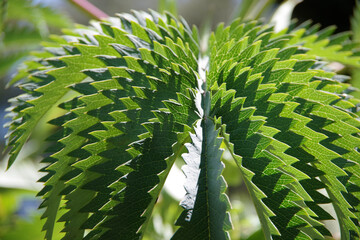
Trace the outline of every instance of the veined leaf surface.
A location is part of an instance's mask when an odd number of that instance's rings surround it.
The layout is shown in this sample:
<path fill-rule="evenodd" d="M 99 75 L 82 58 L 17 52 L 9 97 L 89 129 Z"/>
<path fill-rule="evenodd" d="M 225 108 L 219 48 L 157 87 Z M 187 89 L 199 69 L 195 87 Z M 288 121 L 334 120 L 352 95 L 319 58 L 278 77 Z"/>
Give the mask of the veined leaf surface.
<path fill-rule="evenodd" d="M 8 136 L 10 152 L 10 166 L 42 117 L 68 92 L 73 92 L 75 97 L 58 105 L 67 113 L 50 121 L 59 131 L 47 139 L 52 143 L 48 150 L 49 156 L 42 161 L 48 166 L 40 170 L 48 174 L 39 181 L 44 182 L 44 189 L 38 193 L 43 199 L 46 239 L 52 239 L 55 221 L 65 222 L 64 239 L 141 239 L 149 222 L 154 206 L 174 161 L 181 156 L 185 162 L 183 169 L 187 179 L 185 186 L 187 193 L 181 204 L 184 210 L 177 222 L 179 226 L 172 239 L 228 239 L 232 226 L 229 216 L 230 203 L 226 193 L 226 182 L 222 176 L 223 168 L 221 142 L 227 148 L 238 167 L 238 174 L 242 176 L 251 195 L 267 239 L 323 239 L 331 234 L 322 221 L 334 218 L 320 206 L 329 203 L 334 206 L 341 230 L 342 239 L 355 239 L 360 236 L 359 221 L 360 186 L 359 171 L 360 122 L 358 118 L 359 100 L 348 95 L 352 87 L 342 81 L 343 77 L 327 70 L 326 61 L 336 60 L 355 67 L 359 67 L 359 58 L 353 55 L 346 35 L 331 36 L 331 30 L 320 31 L 307 25 L 274 33 L 272 27 L 256 21 L 243 22 L 237 19 L 229 26 L 220 25 L 208 40 L 208 49 L 200 53 L 199 38 L 196 27 L 190 28 L 184 20 L 178 20 L 170 14 L 135 12 L 131 14 L 121 14 L 102 22 L 93 22 L 91 27 L 81 27 L 64 31 L 65 35 L 53 37 L 53 42 L 45 44 L 44 51 L 34 54 L 39 58 L 27 63 L 29 75 L 20 86 L 26 92 L 12 100 L 10 131 Z M 58 213 L 62 201 L 65 205 L 65 213 Z M 318 189 L 326 189 L 327 195 L 322 194 Z"/>

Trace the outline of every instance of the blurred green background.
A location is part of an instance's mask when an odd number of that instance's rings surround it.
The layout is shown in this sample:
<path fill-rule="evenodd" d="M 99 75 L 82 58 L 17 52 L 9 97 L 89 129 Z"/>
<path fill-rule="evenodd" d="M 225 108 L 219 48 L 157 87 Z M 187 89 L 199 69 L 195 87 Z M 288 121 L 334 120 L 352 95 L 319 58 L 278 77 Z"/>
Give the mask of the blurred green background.
<path fill-rule="evenodd" d="M 220 22 L 230 23 L 233 18 L 240 17 L 247 19 L 262 18 L 268 21 L 280 18 L 280 23 L 288 23 L 290 17 L 297 18 L 301 22 L 311 18 L 314 23 L 320 23 L 323 27 L 333 25 L 338 27 L 338 32 L 351 30 L 355 32 L 354 38 L 360 39 L 360 10 L 356 19 L 352 17 L 355 6 L 355 0 L 305 0 L 301 2 L 297 0 L 180 0 L 124 0 L 120 1 L 110 0 L 91 0 L 92 3 L 110 16 L 117 12 L 128 12 L 132 9 L 139 10 L 167 10 L 184 17 L 190 25 L 195 24 L 200 28 L 200 32 L 204 32 L 215 27 Z M 7 129 L 2 126 L 6 123 L 5 110 L 9 106 L 8 99 L 21 93 L 14 87 L 5 87 L 13 76 L 17 74 L 17 69 L 21 68 L 21 63 L 28 58 L 29 52 L 39 49 L 40 41 L 46 41 L 50 34 L 60 34 L 62 28 L 69 28 L 75 23 L 87 24 L 91 18 L 87 13 L 83 11 L 67 0 L 0 0 L 0 151 L 3 151 Z M 26 145 L 17 162 L 10 170 L 5 171 L 7 155 L 3 154 L 0 164 L 0 240 L 35 240 L 44 238 L 41 228 L 42 223 L 40 219 L 41 211 L 37 209 L 41 200 L 35 197 L 36 193 L 43 187 L 35 182 L 41 177 L 38 172 L 40 159 L 34 154 L 46 148 L 42 143 L 49 131 L 54 131 L 51 127 L 46 125 L 46 118 L 35 133 L 34 139 Z M 223 174 L 229 186 L 228 193 L 232 203 L 232 208 L 231 212 L 235 230 L 231 231 L 232 239 L 262 240 L 263 238 L 258 219 L 251 200 L 233 163 L 225 152 L 223 157 L 226 167 Z M 180 169 L 183 163 L 180 159 L 173 169 L 155 208 L 152 221 L 144 238 L 146 240 L 161 240 L 169 239 L 175 230 L 174 223 L 182 210 L 179 205 L 179 201 L 185 193 L 182 186 L 183 176 Z M 355 86 L 360 86 L 360 72 L 343 66 L 341 74 L 353 75 L 353 82 Z M 61 231 L 62 225 L 58 224 L 57 233 Z M 61 234 L 57 234 L 56 239 L 61 239 Z"/>

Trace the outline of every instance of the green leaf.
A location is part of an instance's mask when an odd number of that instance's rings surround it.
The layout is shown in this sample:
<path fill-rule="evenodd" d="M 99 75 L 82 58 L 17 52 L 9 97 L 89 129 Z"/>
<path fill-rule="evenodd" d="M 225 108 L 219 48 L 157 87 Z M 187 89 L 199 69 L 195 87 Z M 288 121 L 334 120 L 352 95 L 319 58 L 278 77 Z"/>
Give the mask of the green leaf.
<path fill-rule="evenodd" d="M 342 229 L 343 239 L 351 239 L 354 233 L 358 232 L 358 226 L 352 222 L 351 218 L 355 219 L 352 208 L 348 203 L 342 192 L 347 190 L 345 185 L 338 180 L 346 173 L 332 162 L 345 152 L 337 152 L 334 148 L 322 143 L 326 138 L 320 129 L 309 129 L 312 116 L 316 111 L 312 104 L 327 105 L 328 114 L 320 117 L 330 119 L 330 115 L 339 117 L 341 111 L 331 106 L 338 101 L 342 101 L 337 94 L 321 91 L 323 87 L 315 78 L 320 77 L 323 72 L 309 69 L 314 63 L 312 56 L 294 51 L 286 56 L 282 54 L 275 64 L 270 64 L 264 56 L 267 50 L 275 46 L 290 47 L 299 42 L 296 37 L 274 35 L 262 42 L 260 49 L 257 42 L 249 43 L 247 48 L 241 48 L 235 52 L 228 50 L 228 54 L 217 46 L 226 40 L 229 44 L 232 40 L 224 38 L 227 34 L 226 28 L 213 41 L 213 50 L 210 60 L 215 65 L 210 65 L 209 77 L 213 80 L 218 80 L 218 84 L 224 84 L 218 89 L 214 86 L 214 91 L 235 91 L 234 98 L 226 101 L 218 97 L 217 103 L 211 104 L 217 107 L 216 112 L 217 117 L 221 116 L 226 128 L 223 134 L 235 160 L 238 164 L 254 202 L 266 236 L 276 239 L 293 239 L 297 238 L 310 239 L 321 238 L 329 233 L 318 220 L 328 218 L 319 207 L 315 193 L 318 187 L 308 185 L 309 180 L 319 176 L 328 191 L 338 215 Z M 231 64 L 233 54 L 243 56 L 235 64 Z M 289 65 L 289 58 L 298 59 L 299 63 Z M 312 162 L 311 166 L 306 171 L 304 164 Z M 286 69 L 280 74 L 280 65 L 290 69 Z M 222 61 L 215 60 L 219 55 L 223 57 Z M 233 44 L 236 40 L 240 43 L 241 39 L 233 38 Z M 334 80 L 327 84 L 339 84 Z M 338 111 L 331 115 L 330 111 Z M 349 117 L 344 114 L 344 120 Z M 271 69 L 276 65 L 276 70 Z M 327 77 L 332 78 L 333 74 Z M 309 103 L 309 107 L 304 108 Z"/>
<path fill-rule="evenodd" d="M 221 161 L 222 150 L 219 148 L 222 140 L 218 138 L 218 130 L 215 129 L 215 123 L 208 116 L 206 109 L 210 107 L 210 96 L 208 92 L 202 99 L 202 104 L 205 111 L 205 115 L 203 119 L 195 128 L 195 134 L 191 134 L 192 143 L 185 144 L 189 152 L 182 155 L 186 165 L 182 168 L 186 176 L 187 180 L 184 186 L 187 193 L 184 200 L 179 204 L 185 209 L 175 224 L 181 226 L 171 239 L 229 239 L 229 234 L 227 231 L 231 230 L 232 226 L 229 213 L 230 207 L 229 200 L 225 193 L 226 183 L 221 173 L 225 165 Z"/>
<path fill-rule="evenodd" d="M 15 118 L 25 115 L 30 117 L 24 124 L 20 124 L 10 136 L 15 139 L 13 144 L 23 144 L 40 117 L 66 93 L 72 90 L 78 92 L 79 97 L 60 105 L 68 114 L 50 122 L 65 129 L 50 139 L 59 145 L 49 151 L 54 151 L 50 158 L 43 160 L 50 165 L 42 170 L 49 174 L 40 181 L 45 181 L 45 187 L 39 194 L 45 199 L 41 207 L 46 207 L 43 217 L 48 219 L 45 225 L 46 239 L 51 239 L 54 224 L 58 217 L 57 213 L 63 194 L 66 201 L 65 208 L 69 210 L 58 219 L 65 222 L 65 239 L 78 239 L 84 235 L 84 229 L 91 229 L 98 223 L 93 220 L 104 222 L 89 233 L 88 237 L 101 235 L 104 239 L 118 235 L 135 236 L 139 235 L 138 228 L 145 228 L 156 200 L 177 154 L 171 157 L 174 150 L 183 146 L 182 140 L 187 137 L 175 133 L 185 131 L 197 119 L 191 93 L 187 88 L 196 86 L 196 77 L 191 69 L 198 66 L 189 45 L 182 42 L 189 40 L 194 48 L 192 35 L 184 27 L 178 32 L 176 45 L 170 38 L 163 39 L 156 37 L 158 49 L 152 49 L 154 37 L 142 24 L 144 15 L 138 14 L 137 22 L 132 21 L 128 27 L 131 35 L 124 36 L 124 29 L 110 27 L 105 23 L 93 27 L 106 32 L 100 35 L 97 31 L 81 29 L 67 33 L 74 38 L 65 37 L 57 40 L 60 44 L 71 38 L 71 42 L 61 48 L 50 48 L 51 58 L 45 58 L 51 67 L 44 76 L 51 79 L 49 83 L 28 93 L 38 98 L 26 102 Z M 112 223 L 120 220 L 125 212 L 134 227 L 120 229 Z M 139 187 L 143 192 L 142 208 L 132 209 L 128 206 L 139 193 Z M 167 67 L 160 65 L 166 58 L 158 53 L 159 49 L 167 57 L 173 59 L 173 63 Z M 103 165 L 113 170 L 105 176 L 101 170 Z M 10 164 L 15 160 L 18 149 L 14 148 Z M 128 16 L 120 14 L 119 18 L 126 23 Z M 159 167 L 148 168 L 148 161 Z M 179 115 L 179 107 L 188 110 Z M 144 176 L 144 182 L 138 182 L 138 176 Z M 99 185 L 107 187 L 106 191 L 99 189 Z M 164 142 L 163 134 L 170 137 Z M 143 60 L 138 58 L 142 55 L 147 57 Z M 169 115 L 173 110 L 175 118 Z M 161 150 L 162 154 L 153 154 Z M 169 47 L 161 44 L 167 42 Z M 123 34 L 119 38 L 116 34 Z M 174 20 L 170 17 L 165 19 Z"/>
<path fill-rule="evenodd" d="M 360 57 L 355 54 L 352 50 L 359 44 L 355 44 L 355 46 L 348 46 L 352 44 L 349 39 L 349 33 L 341 33 L 336 35 L 328 36 L 334 31 L 334 27 L 329 27 L 321 31 L 313 33 L 304 28 L 299 27 L 293 30 L 291 26 L 287 32 L 295 36 L 289 43 L 294 44 L 299 44 L 303 46 L 308 55 L 321 58 L 330 61 L 335 61 L 351 66 L 356 67 L 360 67 Z"/>
<path fill-rule="evenodd" d="M 322 208 L 322 204 L 332 204 L 341 230 L 341 238 L 345 240 L 355 239 L 360 236 L 360 167 L 360 123 L 358 115 L 360 100 L 348 94 L 353 90 L 344 77 L 328 70 L 326 60 L 357 66 L 356 44 L 351 43 L 347 34 L 332 35 L 333 28 L 322 30 L 307 23 L 275 33 L 272 27 L 256 21 L 243 22 L 236 20 L 229 26 L 219 25 L 206 44 L 207 48 L 201 52 L 196 28 L 191 29 L 183 19 L 179 21 L 169 13 L 135 12 L 131 14 L 119 14 L 107 21 L 93 22 L 91 27 L 79 26 L 73 30 L 65 30 L 65 36 L 52 36 L 52 42 L 44 43 L 44 50 L 33 54 L 36 58 L 26 63 L 25 68 L 12 82 L 18 82 L 22 76 L 30 75 L 18 85 L 25 93 L 14 98 L 9 109 L 11 120 L 9 124 L 8 145 L 10 152 L 9 168 L 43 116 L 57 105 L 65 113 L 49 121 L 58 129 L 48 140 L 50 145 L 42 162 L 46 165 L 41 171 L 47 174 L 39 181 L 44 183 L 44 188 L 37 194 L 43 198 L 45 239 L 53 239 L 55 222 L 64 222 L 64 239 L 141 239 L 149 224 L 152 212 L 172 166 L 181 155 L 186 163 L 183 169 L 187 179 L 185 184 L 186 196 L 180 204 L 184 209 L 177 222 L 179 227 L 172 239 L 229 239 L 232 224 L 229 217 L 230 201 L 226 194 L 227 186 L 223 176 L 222 147 L 226 147 L 233 159 L 233 164 L 244 182 L 254 203 L 266 239 L 324 239 L 332 235 L 322 221 L 333 219 L 333 214 Z"/>

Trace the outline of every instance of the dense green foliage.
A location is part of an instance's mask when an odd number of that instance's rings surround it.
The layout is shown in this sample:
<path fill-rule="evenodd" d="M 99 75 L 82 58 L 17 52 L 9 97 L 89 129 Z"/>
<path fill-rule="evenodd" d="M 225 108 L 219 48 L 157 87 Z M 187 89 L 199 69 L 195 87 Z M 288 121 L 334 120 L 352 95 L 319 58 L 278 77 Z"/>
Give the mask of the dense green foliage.
<path fill-rule="evenodd" d="M 39 121 L 48 111 L 57 106 L 62 109 L 64 114 L 48 122 L 58 127 L 58 131 L 47 139 L 51 143 L 43 162 L 48 166 L 40 170 L 47 174 L 41 180 L 45 186 L 39 194 L 43 199 L 46 239 L 52 239 L 55 221 L 65 222 L 64 239 L 139 239 L 143 235 L 160 192 L 175 160 L 181 156 L 186 163 L 183 170 L 187 178 L 185 185 L 187 194 L 180 205 L 185 209 L 176 222 L 179 227 L 172 239 L 228 239 L 232 226 L 229 216 L 230 203 L 226 193 L 226 183 L 222 175 L 224 165 L 221 160 L 224 145 L 232 155 L 251 195 L 267 239 L 323 239 L 331 234 L 321 221 L 334 218 L 320 206 L 331 202 L 335 210 L 341 230 L 341 239 L 357 239 L 360 235 L 359 221 L 360 199 L 360 152 L 360 123 L 357 112 L 360 101 L 347 94 L 353 90 L 345 81 L 346 77 L 334 74 L 326 61 L 338 61 L 354 67 L 360 67 L 360 58 L 347 33 L 331 36 L 334 28 L 319 31 L 318 27 L 305 24 L 275 33 L 272 27 L 256 21 L 243 22 L 237 19 L 228 27 L 220 25 L 201 47 L 197 29 L 168 14 L 163 15 L 152 11 L 122 14 L 103 22 L 92 22 L 92 26 L 66 30 L 63 36 L 53 36 L 52 42 L 44 44 L 44 51 L 35 53 L 36 59 L 27 63 L 29 76 L 19 86 L 25 93 L 12 100 L 10 131 L 8 138 L 10 153 L 9 167 L 13 164 L 19 152 Z M 58 212 L 63 202 L 65 211 Z M 327 194 L 317 191 L 324 188 Z"/>

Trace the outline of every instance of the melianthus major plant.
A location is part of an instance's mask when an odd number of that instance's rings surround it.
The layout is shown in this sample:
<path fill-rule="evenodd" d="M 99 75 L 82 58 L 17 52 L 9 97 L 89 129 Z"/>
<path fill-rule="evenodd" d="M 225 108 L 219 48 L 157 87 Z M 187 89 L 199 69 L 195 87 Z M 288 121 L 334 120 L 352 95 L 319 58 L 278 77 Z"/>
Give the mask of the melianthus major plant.
<path fill-rule="evenodd" d="M 37 58 L 27 63 L 29 77 L 18 86 L 26 93 L 12 99 L 10 130 L 8 137 L 10 151 L 9 168 L 13 163 L 19 152 L 41 118 L 56 105 L 64 111 L 63 115 L 48 122 L 60 129 L 47 140 L 52 142 L 43 161 L 48 166 L 40 170 L 47 174 L 39 181 L 44 182 L 44 188 L 37 194 L 43 198 L 46 238 L 51 240 L 55 221 L 65 222 L 63 239 L 141 239 L 148 223 L 156 201 L 172 166 L 177 158 L 182 157 L 186 163 L 183 170 L 187 178 L 185 185 L 186 195 L 180 205 L 185 209 L 176 223 L 179 227 L 171 239 L 228 239 L 232 224 L 229 217 L 230 204 L 226 192 L 226 183 L 221 174 L 224 167 L 221 158 L 224 146 L 229 150 L 251 195 L 267 239 L 323 239 L 331 235 L 321 221 L 334 218 L 320 206 L 331 202 L 335 210 L 340 227 L 342 239 L 358 239 L 360 235 L 360 167 L 359 163 L 360 125 L 358 118 L 358 107 L 360 100 L 350 96 L 351 86 L 343 81 L 347 79 L 329 70 L 327 61 L 337 61 L 356 67 L 360 67 L 360 57 L 348 34 L 332 35 L 333 27 L 322 30 L 307 23 L 297 27 L 293 25 L 277 34 L 272 27 L 261 22 L 235 20 L 229 27 L 220 24 L 204 46 L 200 46 L 199 36 L 196 27 L 190 28 L 183 19 L 178 20 L 170 14 L 135 11 L 131 14 L 121 14 L 100 22 L 93 22 L 91 27 L 80 26 L 72 30 L 65 30 L 63 36 L 53 36 L 52 42 L 44 44 L 44 50 L 33 54 Z M 65 100 L 71 91 L 72 98 Z"/>

